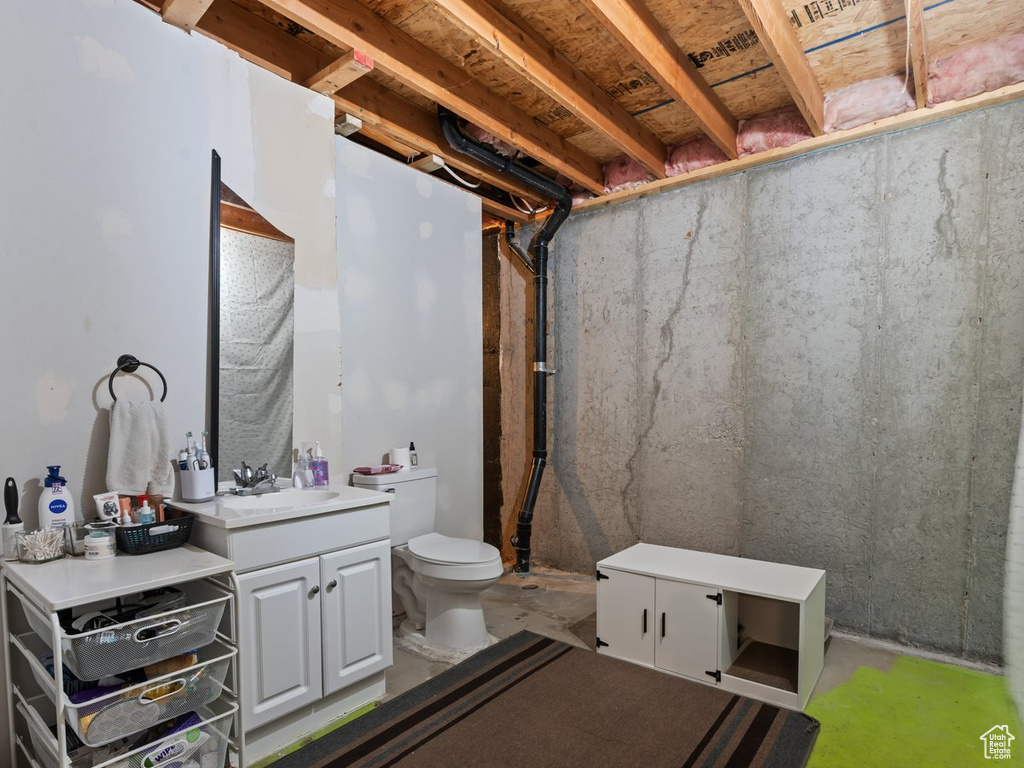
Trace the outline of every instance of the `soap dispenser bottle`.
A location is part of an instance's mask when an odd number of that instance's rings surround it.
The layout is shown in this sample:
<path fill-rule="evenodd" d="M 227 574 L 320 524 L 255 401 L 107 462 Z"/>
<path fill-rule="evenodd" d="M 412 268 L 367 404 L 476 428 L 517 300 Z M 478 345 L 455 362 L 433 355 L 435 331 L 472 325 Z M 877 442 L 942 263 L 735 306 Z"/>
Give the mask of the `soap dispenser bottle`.
<path fill-rule="evenodd" d="M 302 448 L 298 453 L 298 458 L 294 465 L 293 470 L 292 483 L 294 488 L 312 488 L 314 484 L 313 474 L 310 465 L 310 459 L 309 455 L 308 444 L 303 444 Z"/>
<path fill-rule="evenodd" d="M 49 475 L 44 478 L 44 489 L 39 499 L 38 512 L 38 523 L 40 529 L 71 526 L 76 520 L 73 498 L 68 488 L 66 479 L 59 475 L 60 465 L 47 466 Z"/>
<path fill-rule="evenodd" d="M 328 461 L 323 455 L 319 441 L 316 441 L 315 446 L 314 457 L 310 462 L 310 467 L 313 477 L 313 483 L 314 487 L 321 488 L 329 487 L 329 472 Z"/>

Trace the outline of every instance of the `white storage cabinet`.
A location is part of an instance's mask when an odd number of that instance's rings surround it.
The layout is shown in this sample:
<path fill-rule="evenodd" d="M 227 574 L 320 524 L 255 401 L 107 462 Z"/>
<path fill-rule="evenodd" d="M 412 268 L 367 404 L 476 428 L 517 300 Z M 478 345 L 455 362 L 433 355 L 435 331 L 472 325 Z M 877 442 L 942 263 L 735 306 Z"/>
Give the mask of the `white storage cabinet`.
<path fill-rule="evenodd" d="M 73 557 L 40 565 L 4 562 L 0 574 L 4 626 L 8 631 L 7 665 L 12 765 L 16 764 L 18 750 L 33 768 L 63 768 L 75 764 L 113 768 L 156 767 L 170 760 L 224 766 L 229 743 L 240 749 L 232 734 L 238 709 L 233 693 L 236 684 L 232 594 L 215 579 L 230 573 L 232 562 L 189 546 L 140 556 L 123 555 L 100 563 Z M 73 616 L 110 609 L 119 600 L 132 601 L 137 593 L 175 585 L 188 596 L 188 606 L 78 634 L 64 631 L 57 615 L 69 610 Z M 73 702 L 60 685 L 66 668 L 82 681 L 96 680 L 161 662 L 197 650 L 197 661 L 186 668 L 151 674 L 146 680 L 86 701 Z M 141 746 L 109 747 L 187 713 L 196 713 L 195 724 L 186 731 L 163 736 Z M 52 654 L 52 676 L 39 659 Z M 85 745 L 71 750 L 71 731 Z M 26 632 L 11 631 L 12 621 L 30 627 Z M 219 632 L 221 626 L 233 626 L 229 634 Z"/>
<path fill-rule="evenodd" d="M 392 665 L 391 582 L 388 497 L 349 489 L 358 498 L 345 502 L 345 508 L 304 516 L 286 516 L 268 513 L 264 517 L 228 515 L 197 515 L 192 542 L 235 561 L 239 606 L 242 728 L 250 759 L 258 760 L 348 712 L 384 695 L 384 670 Z"/>
<path fill-rule="evenodd" d="M 597 651 L 799 711 L 804 708 L 823 667 L 824 633 L 825 572 L 821 570 L 640 543 L 597 563 Z"/>

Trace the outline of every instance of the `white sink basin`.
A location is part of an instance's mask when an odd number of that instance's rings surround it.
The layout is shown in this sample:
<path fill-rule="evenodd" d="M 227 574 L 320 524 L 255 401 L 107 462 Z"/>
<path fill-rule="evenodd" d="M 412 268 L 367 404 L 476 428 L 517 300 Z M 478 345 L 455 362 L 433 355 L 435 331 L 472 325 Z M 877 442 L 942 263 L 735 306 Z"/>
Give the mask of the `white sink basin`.
<path fill-rule="evenodd" d="M 279 492 L 259 495 L 245 496 L 236 496 L 230 495 L 219 498 L 219 502 L 225 507 L 239 511 L 247 510 L 252 511 L 260 511 L 319 505 L 336 500 L 341 495 L 338 491 L 324 490 L 284 489 Z"/>

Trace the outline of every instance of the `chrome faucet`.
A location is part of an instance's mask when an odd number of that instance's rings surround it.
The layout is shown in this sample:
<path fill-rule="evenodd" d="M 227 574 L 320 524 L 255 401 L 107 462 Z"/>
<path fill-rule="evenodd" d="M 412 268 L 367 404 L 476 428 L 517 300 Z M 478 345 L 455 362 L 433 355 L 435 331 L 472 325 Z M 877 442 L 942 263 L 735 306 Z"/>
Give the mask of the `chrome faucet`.
<path fill-rule="evenodd" d="M 244 496 L 278 492 L 280 488 L 277 484 L 277 475 L 267 471 L 267 462 L 257 469 L 252 468 L 242 461 L 240 470 L 233 470 L 237 486 L 231 491 L 236 494 Z"/>

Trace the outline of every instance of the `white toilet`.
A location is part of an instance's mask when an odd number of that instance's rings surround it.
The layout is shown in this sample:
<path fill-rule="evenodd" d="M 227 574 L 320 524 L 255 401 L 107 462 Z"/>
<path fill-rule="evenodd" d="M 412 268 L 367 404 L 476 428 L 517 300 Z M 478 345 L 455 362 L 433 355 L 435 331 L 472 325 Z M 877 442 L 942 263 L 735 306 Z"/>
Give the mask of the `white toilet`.
<path fill-rule="evenodd" d="M 481 604 L 481 593 L 495 583 L 502 574 L 503 568 L 499 551 L 491 545 L 471 539 L 449 537 L 433 532 L 436 510 L 436 468 L 417 468 L 384 475 L 355 475 L 352 482 L 355 486 L 395 494 L 391 504 L 392 582 L 407 615 L 398 635 L 411 647 L 432 658 L 448 661 L 457 661 L 487 646 L 494 640 L 487 632 Z"/>

